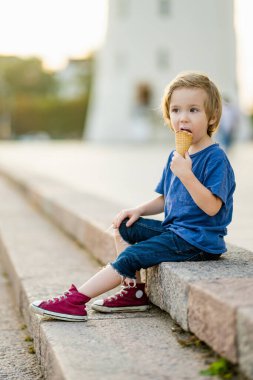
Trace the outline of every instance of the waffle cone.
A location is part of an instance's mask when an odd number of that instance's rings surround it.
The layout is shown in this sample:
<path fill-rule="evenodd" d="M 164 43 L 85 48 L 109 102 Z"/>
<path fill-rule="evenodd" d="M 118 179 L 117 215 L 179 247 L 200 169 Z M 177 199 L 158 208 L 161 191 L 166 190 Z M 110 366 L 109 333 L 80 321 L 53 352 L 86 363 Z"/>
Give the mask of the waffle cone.
<path fill-rule="evenodd" d="M 192 142 L 192 133 L 183 130 L 181 131 L 177 131 L 175 135 L 176 149 L 177 152 L 183 156 L 185 155 L 185 154 L 188 150 Z"/>

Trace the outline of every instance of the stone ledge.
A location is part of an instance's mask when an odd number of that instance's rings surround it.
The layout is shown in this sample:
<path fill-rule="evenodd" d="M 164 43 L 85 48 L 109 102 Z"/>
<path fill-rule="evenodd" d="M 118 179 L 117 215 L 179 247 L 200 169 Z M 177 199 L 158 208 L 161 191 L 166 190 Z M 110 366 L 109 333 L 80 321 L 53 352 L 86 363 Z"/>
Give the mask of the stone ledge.
<path fill-rule="evenodd" d="M 253 278 L 235 278 L 225 278 L 214 280 L 196 282 L 191 286 L 189 294 L 189 303 L 188 320 L 190 330 L 200 338 L 214 348 L 221 356 L 229 358 L 233 362 L 237 362 L 238 355 L 237 338 L 238 337 L 236 324 L 238 311 L 247 306 L 253 306 L 253 299 L 252 295 L 253 283 Z M 216 333 L 212 334 L 214 330 Z"/>
<path fill-rule="evenodd" d="M 116 251 L 112 237 L 112 232 L 108 230 L 114 216 L 122 206 L 116 204 L 85 193 L 79 192 L 59 183 L 40 176 L 31 175 L 29 172 L 16 172 L 11 168 L 6 170 L 0 169 L 0 173 L 18 188 L 29 200 L 34 205 L 50 218 L 66 233 L 92 253 L 95 258 L 99 260 L 103 265 L 114 259 L 116 255 Z"/>
<path fill-rule="evenodd" d="M 216 262 L 164 263 L 147 271 L 147 287 L 150 298 L 153 303 L 169 313 L 185 330 L 193 331 L 199 338 L 204 340 L 215 350 L 234 362 L 244 363 L 243 368 L 251 368 L 249 363 L 253 361 L 253 354 L 238 348 L 238 342 L 245 340 L 244 336 L 237 336 L 243 334 L 247 336 L 247 331 L 237 327 L 237 314 L 239 317 L 241 308 L 253 304 L 249 301 L 241 305 L 239 300 L 244 298 L 245 290 L 245 285 L 240 288 L 239 284 L 244 284 L 244 278 L 249 280 L 248 286 L 252 293 L 253 289 L 251 281 L 253 277 L 253 253 L 234 246 L 229 246 L 229 252 Z M 91 252 L 103 265 L 115 257 L 115 252 L 112 235 L 106 231 L 113 217 L 121 207 L 89 195 L 83 194 L 41 177 L 32 177 L 28 174 L 15 173 L 13 169 L 2 173 L 19 187 L 37 207 L 50 217 L 68 234 Z M 218 300 L 213 300 L 213 294 L 210 293 L 209 288 L 217 284 L 217 280 L 232 281 L 237 289 L 238 304 L 234 313 L 235 307 L 230 300 L 223 296 L 220 312 L 214 308 L 216 303 L 220 305 Z M 221 347 L 227 336 L 227 330 L 215 328 L 212 319 L 206 314 L 210 303 L 217 319 L 224 321 L 221 309 L 229 313 L 231 319 L 230 332 L 234 331 L 225 349 Z M 209 332 L 204 337 L 203 330 Z M 253 372 L 249 375 L 253 378 Z M 204 298 L 205 302 L 201 302 Z"/>
<path fill-rule="evenodd" d="M 252 380 L 253 368 L 253 337 L 253 307 L 239 308 L 237 315 L 237 320 L 238 342 L 238 350 L 239 360 L 240 366 L 243 372 Z M 250 297 L 252 298 L 252 292 Z"/>
<path fill-rule="evenodd" d="M 247 375 L 253 359 L 253 351 L 248 349 L 239 349 L 238 342 L 247 340 L 247 347 L 253 344 L 252 335 L 248 335 L 247 330 L 252 322 L 248 322 L 244 330 L 240 323 L 240 330 L 236 324 L 241 312 L 244 307 L 253 305 L 252 293 L 253 289 L 253 254 L 249 252 L 236 247 L 230 246 L 227 254 L 217 262 L 162 263 L 161 265 L 151 268 L 147 272 L 147 286 L 150 300 L 162 309 L 170 313 L 171 317 L 185 329 L 192 332 L 221 355 L 236 363 L 244 363 L 241 368 L 247 368 Z"/>
<path fill-rule="evenodd" d="M 168 311 L 171 315 L 186 331 L 190 328 L 188 323 L 189 293 L 191 287 L 194 283 L 207 280 L 212 282 L 218 279 L 235 278 L 253 278 L 253 253 L 230 245 L 229 250 L 219 261 L 195 262 L 163 263 L 158 266 L 151 268 L 147 271 L 147 285 L 151 301 L 156 304 L 164 310 Z"/>

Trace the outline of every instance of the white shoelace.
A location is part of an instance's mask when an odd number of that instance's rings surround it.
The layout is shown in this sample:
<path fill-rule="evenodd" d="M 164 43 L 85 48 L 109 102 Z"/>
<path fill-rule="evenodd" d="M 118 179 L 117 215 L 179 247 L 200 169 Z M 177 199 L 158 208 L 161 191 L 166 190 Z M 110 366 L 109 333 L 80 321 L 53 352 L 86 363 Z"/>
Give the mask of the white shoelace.
<path fill-rule="evenodd" d="M 67 296 L 72 294 L 71 292 L 67 291 L 62 294 L 64 295 L 59 295 L 61 296 L 51 298 L 46 301 L 48 303 L 57 303 L 55 302 L 60 301 L 64 299 L 67 299 Z"/>
<path fill-rule="evenodd" d="M 129 284 L 128 286 L 122 285 L 121 287 L 122 289 L 114 295 L 107 298 L 110 300 L 117 300 L 118 296 L 123 297 L 125 293 L 126 294 L 128 293 L 128 289 L 130 289 L 136 287 L 136 280 L 132 280 L 134 281 L 134 286 L 132 286 Z"/>

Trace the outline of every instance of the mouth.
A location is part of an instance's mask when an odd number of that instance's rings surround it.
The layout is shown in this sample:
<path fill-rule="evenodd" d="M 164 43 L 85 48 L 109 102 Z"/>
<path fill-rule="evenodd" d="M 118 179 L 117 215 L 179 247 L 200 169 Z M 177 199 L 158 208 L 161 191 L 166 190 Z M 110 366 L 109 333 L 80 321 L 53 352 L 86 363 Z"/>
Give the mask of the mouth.
<path fill-rule="evenodd" d="M 185 131 L 189 133 L 193 133 L 192 132 L 189 128 L 185 127 L 180 127 L 180 131 Z"/>

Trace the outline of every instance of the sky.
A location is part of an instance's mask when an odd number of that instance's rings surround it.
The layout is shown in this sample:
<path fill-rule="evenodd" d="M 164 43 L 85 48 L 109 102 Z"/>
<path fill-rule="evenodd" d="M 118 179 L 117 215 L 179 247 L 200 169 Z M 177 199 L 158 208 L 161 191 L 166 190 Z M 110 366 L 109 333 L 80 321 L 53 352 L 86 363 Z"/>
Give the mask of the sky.
<path fill-rule="evenodd" d="M 30 56 L 34 55 L 41 56 L 47 68 L 58 69 L 64 66 L 68 57 L 78 58 L 82 57 L 91 51 L 99 47 L 103 40 L 106 27 L 106 0 L 0 0 L 1 17 L 0 22 L 0 55 L 17 55 Z"/>
<path fill-rule="evenodd" d="M 68 57 L 80 58 L 97 49 L 103 43 L 107 19 L 107 0 L 0 0 L 1 17 L 0 24 L 0 55 L 39 56 L 43 58 L 44 66 L 49 69 L 59 69 L 65 67 Z M 253 50 L 252 46 L 253 24 L 252 20 L 253 10 L 253 0 L 235 0 L 235 21 L 237 44 L 237 62 L 240 98 L 242 107 L 246 110 L 253 107 Z"/>

